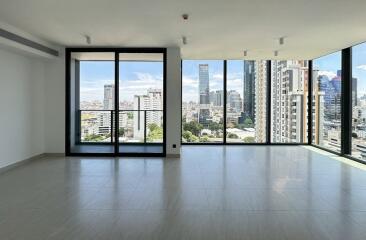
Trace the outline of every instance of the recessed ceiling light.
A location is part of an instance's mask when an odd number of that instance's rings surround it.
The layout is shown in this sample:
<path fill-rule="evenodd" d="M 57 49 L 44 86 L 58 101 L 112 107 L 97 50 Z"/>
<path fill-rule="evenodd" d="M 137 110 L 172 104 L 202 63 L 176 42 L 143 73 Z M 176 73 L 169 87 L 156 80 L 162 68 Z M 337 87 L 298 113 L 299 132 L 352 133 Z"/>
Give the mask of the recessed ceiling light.
<path fill-rule="evenodd" d="M 86 43 L 90 45 L 91 43 L 91 37 L 89 35 L 85 35 L 85 37 Z"/>
<path fill-rule="evenodd" d="M 284 44 L 284 37 L 280 37 L 279 40 L 279 44 L 282 45 Z"/>
<path fill-rule="evenodd" d="M 187 39 L 184 35 L 182 38 L 182 42 L 185 46 L 187 43 Z"/>

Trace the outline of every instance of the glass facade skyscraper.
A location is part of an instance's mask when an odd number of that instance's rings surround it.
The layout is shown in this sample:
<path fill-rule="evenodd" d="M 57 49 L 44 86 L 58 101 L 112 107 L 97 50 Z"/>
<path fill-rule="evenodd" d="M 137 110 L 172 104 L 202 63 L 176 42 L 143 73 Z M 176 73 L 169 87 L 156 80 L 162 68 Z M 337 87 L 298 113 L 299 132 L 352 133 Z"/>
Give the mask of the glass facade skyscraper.
<path fill-rule="evenodd" d="M 210 102 L 209 79 L 209 68 L 208 64 L 199 64 L 199 104 L 200 109 L 199 114 L 199 123 L 206 125 L 207 121 L 210 116 L 210 112 L 209 108 Z"/>
<path fill-rule="evenodd" d="M 255 61 L 243 61 L 244 67 L 244 80 L 243 95 L 244 99 L 243 104 L 243 110 L 246 117 L 252 119 L 250 120 L 254 121 L 255 109 Z"/>

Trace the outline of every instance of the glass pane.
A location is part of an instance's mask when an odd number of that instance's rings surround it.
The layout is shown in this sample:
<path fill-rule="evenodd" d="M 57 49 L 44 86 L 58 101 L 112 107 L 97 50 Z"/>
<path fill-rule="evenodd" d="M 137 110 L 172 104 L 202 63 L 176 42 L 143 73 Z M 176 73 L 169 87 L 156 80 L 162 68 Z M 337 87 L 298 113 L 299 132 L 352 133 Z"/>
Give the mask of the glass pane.
<path fill-rule="evenodd" d="M 162 151 L 163 135 L 163 103 L 164 105 L 163 92 L 164 88 L 163 81 L 163 76 L 164 66 L 162 53 L 121 53 L 119 56 L 119 121 L 119 142 L 121 143 L 120 152 L 129 152 L 129 148 L 137 150 L 140 145 L 141 151 L 149 151 L 154 148 L 145 148 L 146 145 L 158 144 L 158 148 L 160 152 Z"/>
<path fill-rule="evenodd" d="M 81 142 L 111 142 L 111 128 L 113 124 L 112 118 L 114 107 L 114 61 L 82 60 L 80 63 L 80 100 L 81 138 Z M 91 111 L 93 110 L 100 110 L 98 111 Z"/>
<path fill-rule="evenodd" d="M 267 82 L 266 77 L 266 61 L 255 61 L 229 60 L 227 63 L 227 100 L 226 107 L 227 111 L 226 118 L 227 129 L 226 132 L 226 141 L 234 143 L 261 143 L 266 141 L 266 86 Z"/>
<path fill-rule="evenodd" d="M 271 112 L 271 141 L 275 143 L 303 143 L 307 142 L 307 124 L 308 80 L 308 61 L 292 60 L 275 60 L 271 62 Z"/>
<path fill-rule="evenodd" d="M 365 43 L 352 47 L 352 150 L 351 154 L 355 157 L 365 161 L 366 159 L 366 91 L 366 84 L 365 80 L 366 76 L 366 43 Z"/>
<path fill-rule="evenodd" d="M 322 147 L 335 151 L 340 152 L 341 140 L 341 51 L 313 60 L 313 104 L 313 143 Z"/>
<path fill-rule="evenodd" d="M 182 119 L 182 142 L 199 142 L 203 143 L 222 142 L 223 140 L 223 61 L 219 60 L 184 60 L 182 64 Z"/>
<path fill-rule="evenodd" d="M 70 89 L 71 101 L 71 110 L 70 114 L 71 120 L 70 128 L 71 136 L 71 152 L 80 153 L 114 153 L 114 147 L 114 105 L 114 53 L 106 52 L 73 52 L 70 59 L 71 79 Z"/>

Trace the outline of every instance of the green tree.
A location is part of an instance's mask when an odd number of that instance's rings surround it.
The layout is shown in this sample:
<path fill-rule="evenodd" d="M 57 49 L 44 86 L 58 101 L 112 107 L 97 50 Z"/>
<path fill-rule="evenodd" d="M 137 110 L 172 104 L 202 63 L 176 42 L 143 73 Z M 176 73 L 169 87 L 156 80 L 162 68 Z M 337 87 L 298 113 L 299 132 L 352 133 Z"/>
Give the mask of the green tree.
<path fill-rule="evenodd" d="M 183 131 L 182 135 L 183 139 L 185 139 L 186 142 L 196 142 L 198 141 L 198 137 L 194 136 L 190 131 Z"/>
<path fill-rule="evenodd" d="M 209 137 L 208 136 L 204 136 L 200 138 L 199 141 L 202 142 L 208 142 L 209 141 Z"/>
<path fill-rule="evenodd" d="M 160 128 L 159 127 L 156 123 L 150 123 L 152 124 L 148 124 L 150 125 L 148 126 L 150 131 L 155 131 Z"/>
<path fill-rule="evenodd" d="M 149 133 L 147 137 L 147 141 L 150 142 L 156 142 L 156 140 L 162 140 L 163 138 L 163 128 L 158 126 L 157 124 L 153 123 L 151 125 L 150 123 L 148 127 L 149 129 Z"/>
<path fill-rule="evenodd" d="M 357 133 L 353 132 L 352 133 L 352 138 L 358 138 L 358 137 Z"/>
<path fill-rule="evenodd" d="M 120 129 L 119 127 L 119 135 L 120 137 L 124 136 L 125 132 L 125 129 L 121 127 Z"/>
<path fill-rule="evenodd" d="M 246 143 L 254 143 L 255 142 L 255 138 L 253 137 L 246 137 L 242 140 Z"/>
<path fill-rule="evenodd" d="M 184 131 L 190 131 L 193 135 L 198 136 L 200 135 L 200 133 L 203 128 L 202 124 L 199 123 L 195 121 L 192 121 L 188 123 L 184 123 L 183 128 Z"/>
<path fill-rule="evenodd" d="M 253 122 L 252 119 L 248 118 L 246 118 L 244 122 L 244 125 L 247 127 L 252 127 L 253 126 Z"/>
<path fill-rule="evenodd" d="M 104 138 L 102 136 L 94 134 L 88 134 L 90 135 L 86 135 L 84 139 L 84 141 L 91 142 L 98 142 L 103 140 Z"/>
<path fill-rule="evenodd" d="M 232 133 L 228 133 L 227 137 L 233 139 L 238 139 L 239 138 L 237 134 Z"/>
<path fill-rule="evenodd" d="M 212 131 L 217 131 L 223 128 L 222 124 L 216 123 L 217 122 L 212 122 L 208 124 L 208 129 L 210 129 Z"/>
<path fill-rule="evenodd" d="M 133 119 L 133 113 L 131 112 L 127 112 L 128 119 Z"/>

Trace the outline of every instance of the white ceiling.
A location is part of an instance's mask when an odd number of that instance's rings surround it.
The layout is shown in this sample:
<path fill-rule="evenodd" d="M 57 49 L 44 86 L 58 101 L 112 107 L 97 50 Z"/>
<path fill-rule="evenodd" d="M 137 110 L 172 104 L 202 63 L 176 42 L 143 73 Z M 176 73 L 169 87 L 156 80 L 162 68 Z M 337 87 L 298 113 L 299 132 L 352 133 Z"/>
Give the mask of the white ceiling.
<path fill-rule="evenodd" d="M 86 46 L 84 35 L 91 35 L 93 45 L 100 46 L 149 47 L 159 47 L 180 46 L 183 59 L 237 59 L 243 58 L 243 50 L 248 49 L 247 59 L 266 59 L 273 58 L 273 50 L 279 50 L 279 59 L 311 59 L 366 40 L 366 0 L 179 0 L 41 0 L 0 0 L 0 20 L 30 33 L 52 43 L 64 46 Z M 278 38 L 285 35 L 285 43 L 282 47 L 278 43 Z M 190 16 L 188 21 L 184 22 L 180 16 L 187 12 Z M 182 45 L 182 35 L 187 36 L 188 44 Z"/>

